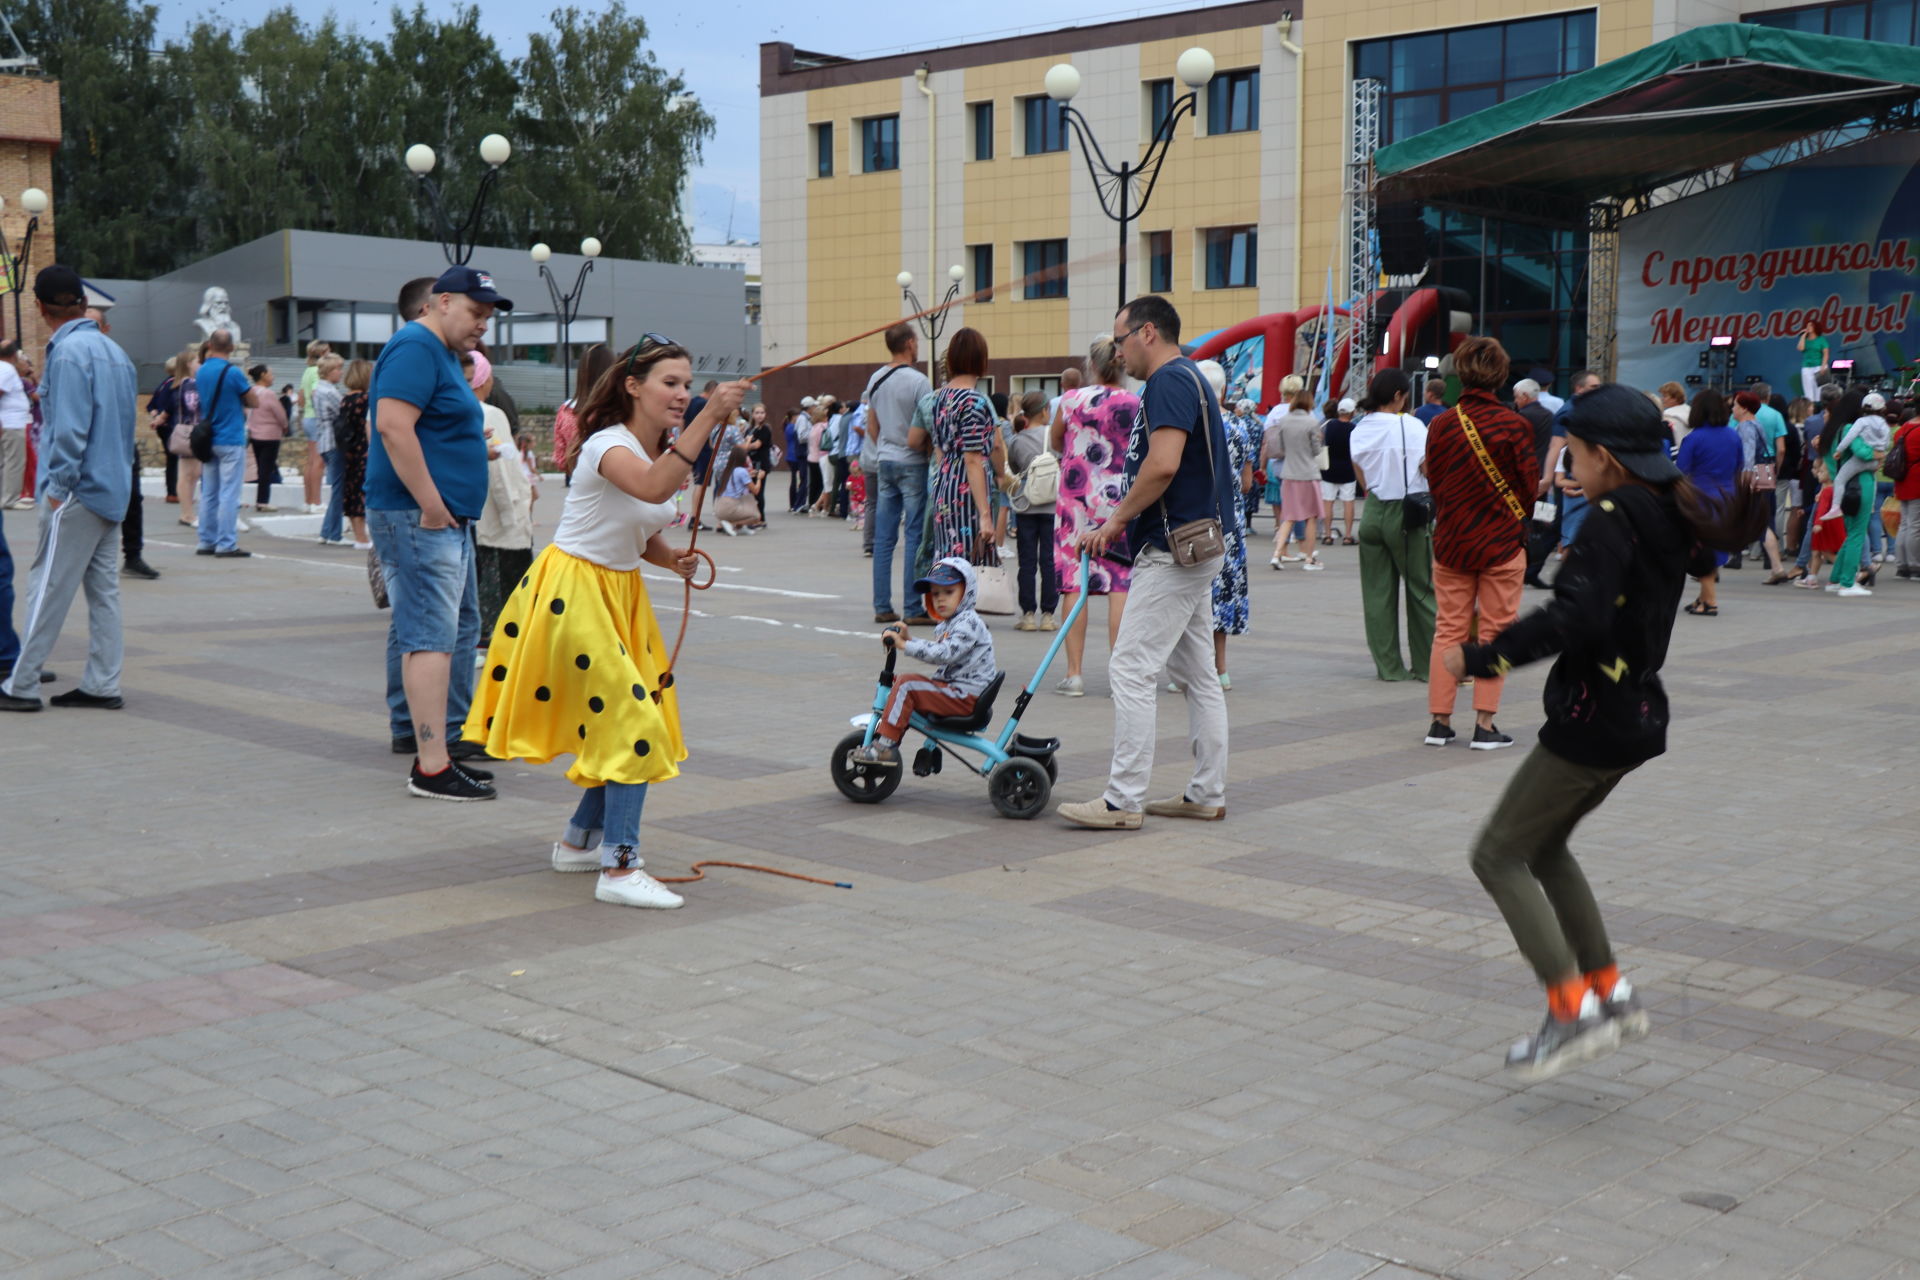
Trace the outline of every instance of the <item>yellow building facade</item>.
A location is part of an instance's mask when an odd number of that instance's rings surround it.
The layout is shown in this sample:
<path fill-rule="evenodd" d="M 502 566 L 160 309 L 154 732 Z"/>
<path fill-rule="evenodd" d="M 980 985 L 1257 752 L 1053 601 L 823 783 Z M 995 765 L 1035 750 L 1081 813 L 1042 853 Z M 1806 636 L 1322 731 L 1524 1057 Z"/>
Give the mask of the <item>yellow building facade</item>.
<path fill-rule="evenodd" d="M 1151 198 L 1126 237 L 1126 293 L 1162 292 L 1181 312 L 1185 337 L 1324 300 L 1330 267 L 1336 297 L 1343 297 L 1350 236 L 1346 204 L 1353 78 L 1364 72 L 1384 83 L 1382 145 L 1694 27 L 1794 7 L 1769 0 L 1606 0 L 1583 6 L 1544 0 L 1351 0 L 1321 9 L 1293 0 L 1251 1 L 856 61 L 769 43 L 762 46 L 763 363 L 777 366 L 910 313 L 895 276 L 908 270 L 923 306 L 938 302 L 956 265 L 965 271 L 961 297 L 992 286 L 992 295 L 950 308 L 942 338 L 966 324 L 987 335 L 994 391 L 1048 390 L 1095 336 L 1110 331 L 1121 283 L 1119 228 L 1104 210 L 1073 130 L 1048 117 L 1047 70 L 1070 62 L 1081 80 L 1072 104 L 1110 162 L 1140 163 L 1166 105 L 1187 92 L 1174 70 L 1182 51 L 1199 47 L 1213 55 L 1214 77 L 1179 121 Z M 1498 225 L 1462 224 L 1427 212 L 1436 266 L 1478 296 L 1480 329 L 1501 335 L 1518 358 L 1564 375 L 1583 361 L 1585 239 L 1505 234 Z M 767 379 L 765 397 L 778 412 L 814 392 L 852 398 L 886 352 L 873 336 Z M 1031 267 L 1066 262 L 1064 291 L 1027 280 Z"/>

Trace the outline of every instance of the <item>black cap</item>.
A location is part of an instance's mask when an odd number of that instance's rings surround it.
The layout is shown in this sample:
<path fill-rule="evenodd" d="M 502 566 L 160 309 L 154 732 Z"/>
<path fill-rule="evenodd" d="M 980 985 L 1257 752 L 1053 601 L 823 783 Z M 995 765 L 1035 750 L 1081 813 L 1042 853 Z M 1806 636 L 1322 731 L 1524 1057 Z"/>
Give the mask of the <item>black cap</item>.
<path fill-rule="evenodd" d="M 1667 427 L 1661 412 L 1643 392 L 1621 384 L 1612 383 L 1600 385 L 1571 400 L 1566 421 L 1566 432 L 1590 445 L 1605 448 L 1632 474 L 1653 484 L 1668 484 L 1683 477 L 1667 453 Z"/>
<path fill-rule="evenodd" d="M 499 295 L 490 274 L 468 266 L 455 266 L 447 269 L 434 283 L 432 290 L 433 294 L 452 293 L 463 294 L 479 302 L 490 304 L 501 310 L 513 310 L 511 301 Z"/>
<path fill-rule="evenodd" d="M 86 300 L 85 286 L 80 275 L 70 267 L 56 264 L 45 267 L 37 273 L 34 283 L 34 294 L 38 300 L 51 306 L 69 307 L 84 304 Z"/>

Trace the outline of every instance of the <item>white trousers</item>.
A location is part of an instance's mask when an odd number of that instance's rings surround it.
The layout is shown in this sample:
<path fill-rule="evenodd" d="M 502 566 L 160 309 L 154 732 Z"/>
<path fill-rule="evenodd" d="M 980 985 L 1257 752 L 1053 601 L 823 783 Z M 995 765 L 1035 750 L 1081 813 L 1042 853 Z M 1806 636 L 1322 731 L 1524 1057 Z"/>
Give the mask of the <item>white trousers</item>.
<path fill-rule="evenodd" d="M 1219 556 L 1193 567 L 1179 567 L 1168 552 L 1151 546 L 1135 560 L 1125 609 L 1108 668 L 1115 718 L 1115 739 L 1106 801 L 1122 811 L 1141 812 L 1146 802 L 1155 752 L 1157 679 L 1162 668 L 1183 687 L 1189 718 L 1189 739 L 1196 766 L 1185 794 L 1194 802 L 1224 806 L 1228 749 L 1227 705 L 1214 666 L 1212 584 L 1224 561 Z"/>

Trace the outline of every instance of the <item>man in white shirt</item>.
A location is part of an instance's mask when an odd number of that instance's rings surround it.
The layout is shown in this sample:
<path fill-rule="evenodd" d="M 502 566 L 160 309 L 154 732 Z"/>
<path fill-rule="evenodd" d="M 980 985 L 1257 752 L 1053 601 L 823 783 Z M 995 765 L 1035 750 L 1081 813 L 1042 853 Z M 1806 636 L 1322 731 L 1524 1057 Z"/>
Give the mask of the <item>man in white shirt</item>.
<path fill-rule="evenodd" d="M 19 343 L 12 339 L 0 345 L 0 507 L 31 508 L 33 501 L 23 497 L 28 428 L 31 421 L 31 404 L 21 373 L 22 358 Z"/>

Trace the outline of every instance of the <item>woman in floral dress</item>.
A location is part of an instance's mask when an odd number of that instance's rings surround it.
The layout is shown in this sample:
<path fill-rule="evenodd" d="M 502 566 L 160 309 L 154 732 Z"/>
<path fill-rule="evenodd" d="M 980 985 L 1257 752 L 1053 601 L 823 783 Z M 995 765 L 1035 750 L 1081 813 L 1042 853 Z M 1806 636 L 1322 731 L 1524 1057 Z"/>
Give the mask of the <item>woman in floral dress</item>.
<path fill-rule="evenodd" d="M 936 397 L 932 418 L 932 439 L 939 461 L 929 493 L 933 527 L 932 560 L 958 555 L 974 561 L 982 536 L 992 529 L 987 459 L 996 430 L 992 405 L 977 386 L 987 367 L 987 345 L 983 335 L 968 326 L 955 333 L 946 353 L 948 381 Z"/>
<path fill-rule="evenodd" d="M 1125 456 L 1134 421 L 1140 409 L 1140 397 L 1122 388 L 1123 364 L 1118 348 L 1110 335 L 1103 335 L 1092 343 L 1086 364 L 1088 384 L 1063 395 L 1051 428 L 1051 449 L 1061 458 L 1055 541 L 1057 571 L 1061 594 L 1079 591 L 1079 557 L 1074 545 L 1081 534 L 1102 526 L 1126 491 Z M 1108 596 L 1110 646 L 1118 632 L 1129 584 L 1128 566 L 1095 556 L 1089 564 L 1089 594 Z M 1071 698 L 1085 695 L 1082 674 L 1088 612 L 1083 609 L 1067 632 L 1065 647 L 1069 669 L 1055 691 Z"/>
<path fill-rule="evenodd" d="M 1225 434 L 1231 473 L 1243 497 L 1243 518 L 1241 527 L 1225 533 L 1226 558 L 1212 585 L 1212 600 L 1216 669 L 1222 689 L 1232 688 L 1226 662 L 1226 636 L 1245 634 L 1249 623 L 1249 585 L 1246 569 L 1244 495 L 1252 489 L 1251 470 L 1255 449 L 1250 448 L 1248 437 L 1229 420 Z M 1216 361 L 1201 361 L 1199 366 L 1218 396 L 1225 383 L 1224 371 Z"/>

